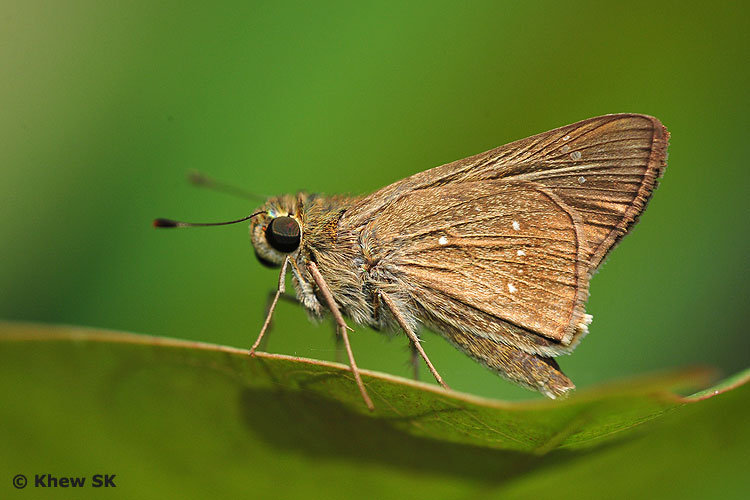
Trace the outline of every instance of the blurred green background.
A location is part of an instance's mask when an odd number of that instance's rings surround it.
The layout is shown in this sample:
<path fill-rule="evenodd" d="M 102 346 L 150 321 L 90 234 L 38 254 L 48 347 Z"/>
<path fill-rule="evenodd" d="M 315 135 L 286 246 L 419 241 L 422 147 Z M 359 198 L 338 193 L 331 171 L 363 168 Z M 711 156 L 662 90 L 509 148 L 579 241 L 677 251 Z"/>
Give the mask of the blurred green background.
<path fill-rule="evenodd" d="M 613 112 L 641 112 L 659 117 L 672 133 L 669 168 L 640 224 L 610 256 L 592 282 L 588 311 L 595 315 L 590 334 L 572 355 L 559 361 L 579 388 L 630 375 L 687 365 L 711 365 L 728 374 L 748 366 L 748 187 L 750 171 L 747 165 L 749 46 L 747 5 L 670 2 L 396 2 L 359 3 L 247 2 L 194 3 L 137 1 L 120 3 L 74 2 L 4 2 L 0 22 L 0 155 L 2 210 L 0 214 L 0 318 L 85 325 L 249 347 L 261 325 L 267 295 L 278 275 L 255 262 L 245 226 L 157 232 L 149 225 L 154 216 L 205 221 L 243 217 L 259 204 L 189 187 L 184 175 L 193 168 L 265 196 L 298 191 L 363 194 L 419 171 L 581 119 Z M 426 351 L 451 387 L 481 395 L 514 399 L 541 397 L 510 385 L 461 354 L 435 334 L 424 333 Z M 335 359 L 331 326 L 311 324 L 300 306 L 280 304 L 268 351 L 324 359 Z M 392 339 L 358 326 L 352 340 L 359 366 L 408 376 L 406 338 Z"/>

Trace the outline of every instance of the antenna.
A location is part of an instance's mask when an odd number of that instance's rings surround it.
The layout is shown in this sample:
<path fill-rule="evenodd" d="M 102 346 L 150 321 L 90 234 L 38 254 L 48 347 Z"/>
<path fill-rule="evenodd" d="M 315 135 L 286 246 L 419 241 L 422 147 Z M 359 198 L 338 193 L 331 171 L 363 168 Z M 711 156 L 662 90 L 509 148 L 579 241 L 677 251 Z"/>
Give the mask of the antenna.
<path fill-rule="evenodd" d="M 265 201 L 265 197 L 255 194 L 238 187 L 227 184 L 207 176 L 196 170 L 190 170 L 188 173 L 188 181 L 195 186 L 210 189 L 228 194 L 245 199 L 251 199 Z"/>
<path fill-rule="evenodd" d="M 215 226 L 228 225 L 242 222 L 250 219 L 258 215 L 264 214 L 266 211 L 259 211 L 243 218 L 231 221 L 210 223 L 195 223 L 172 220 L 173 219 L 158 218 L 153 221 L 153 227 L 158 228 L 192 227 L 205 226 Z"/>

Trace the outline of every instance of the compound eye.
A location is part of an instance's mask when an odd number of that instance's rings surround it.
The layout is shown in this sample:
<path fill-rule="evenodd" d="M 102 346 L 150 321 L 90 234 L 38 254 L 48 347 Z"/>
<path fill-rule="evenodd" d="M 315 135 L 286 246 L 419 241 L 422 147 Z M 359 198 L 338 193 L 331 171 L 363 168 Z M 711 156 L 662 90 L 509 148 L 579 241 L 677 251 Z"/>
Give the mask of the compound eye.
<path fill-rule="evenodd" d="M 287 216 L 281 216 L 273 219 L 269 224 L 265 232 L 266 239 L 270 246 L 280 252 L 285 253 L 291 253 L 299 247 L 301 235 L 299 223 L 294 219 Z"/>

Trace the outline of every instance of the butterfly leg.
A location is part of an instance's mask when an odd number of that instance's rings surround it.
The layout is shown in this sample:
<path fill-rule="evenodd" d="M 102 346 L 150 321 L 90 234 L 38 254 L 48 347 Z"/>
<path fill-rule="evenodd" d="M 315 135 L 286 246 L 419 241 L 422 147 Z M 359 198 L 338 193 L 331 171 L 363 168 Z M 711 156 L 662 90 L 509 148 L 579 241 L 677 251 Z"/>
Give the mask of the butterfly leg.
<path fill-rule="evenodd" d="M 410 348 L 410 357 L 409 364 L 411 365 L 413 372 L 413 376 L 414 380 L 419 380 L 419 361 L 420 355 L 414 343 L 410 342 L 409 346 Z"/>
<path fill-rule="evenodd" d="M 407 323 L 402 313 L 397 306 L 392 298 L 387 294 L 381 291 L 378 293 L 390 310 L 401 327 L 412 342 L 413 347 L 424 360 L 437 382 L 446 389 L 450 389 L 449 388 L 431 362 L 422 348 L 421 343 L 417 335 Z"/>
<path fill-rule="evenodd" d="M 260 344 L 270 324 L 272 315 L 278 302 L 280 296 L 285 293 L 285 277 L 289 262 L 289 258 L 288 255 L 285 259 L 281 268 L 277 290 L 269 308 L 266 318 L 259 334 L 255 342 L 250 349 L 250 355 L 254 356 L 256 350 Z"/>
<path fill-rule="evenodd" d="M 337 325 L 349 358 L 350 366 L 363 399 L 370 410 L 374 410 L 374 406 L 362 381 L 360 373 L 355 361 L 349 340 L 347 331 L 348 327 L 338 307 L 328 286 L 315 263 L 311 261 L 307 263 L 307 267 L 312 277 L 324 298 L 328 307 L 333 315 Z"/>
<path fill-rule="evenodd" d="M 333 334 L 335 343 L 335 361 L 341 363 L 343 359 L 343 353 L 344 349 L 343 340 L 342 336 L 339 333 L 338 325 L 335 325 Z"/>
<path fill-rule="evenodd" d="M 276 299 L 277 291 L 272 290 L 269 291 L 264 309 L 264 315 L 268 316 L 272 306 L 274 305 L 274 300 L 278 301 L 279 300 L 288 302 L 296 305 L 300 305 L 299 301 L 293 296 L 283 293 L 279 294 L 278 299 Z M 265 350 L 265 347 L 268 341 L 268 335 L 272 330 L 274 326 L 273 320 L 272 318 L 268 325 L 264 336 L 257 349 L 260 350 Z"/>

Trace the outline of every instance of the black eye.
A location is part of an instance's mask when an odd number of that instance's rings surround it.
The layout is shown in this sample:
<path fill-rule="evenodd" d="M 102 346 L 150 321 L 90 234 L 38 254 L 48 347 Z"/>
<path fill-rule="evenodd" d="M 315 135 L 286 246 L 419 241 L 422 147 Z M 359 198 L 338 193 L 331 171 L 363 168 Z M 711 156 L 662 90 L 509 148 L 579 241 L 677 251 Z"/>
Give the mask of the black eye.
<path fill-rule="evenodd" d="M 273 219 L 269 224 L 265 232 L 267 242 L 275 249 L 281 252 L 286 253 L 292 252 L 298 248 L 300 243 L 300 227 L 296 220 L 290 217 L 285 216 L 281 216 Z"/>

